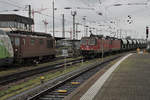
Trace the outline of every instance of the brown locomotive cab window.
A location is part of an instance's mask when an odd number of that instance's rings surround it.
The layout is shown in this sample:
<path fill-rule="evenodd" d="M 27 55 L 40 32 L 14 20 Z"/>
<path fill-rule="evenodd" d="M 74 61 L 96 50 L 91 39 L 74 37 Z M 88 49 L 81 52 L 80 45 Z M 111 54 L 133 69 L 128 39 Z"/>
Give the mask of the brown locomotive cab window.
<path fill-rule="evenodd" d="M 43 39 L 40 39 L 39 42 L 39 44 L 43 44 L 44 43 Z"/>
<path fill-rule="evenodd" d="M 47 40 L 47 48 L 50 48 L 50 40 Z"/>
<path fill-rule="evenodd" d="M 54 46 L 54 42 L 55 41 L 51 40 L 51 48 L 55 47 Z"/>
<path fill-rule="evenodd" d="M 35 43 L 35 39 L 31 39 L 30 42 L 31 45 L 34 45 Z"/>
<path fill-rule="evenodd" d="M 47 48 L 53 48 L 53 40 L 47 40 Z"/>
<path fill-rule="evenodd" d="M 23 45 L 27 44 L 26 43 L 26 40 L 24 38 L 23 40 Z"/>
<path fill-rule="evenodd" d="M 15 40 L 15 46 L 19 46 L 20 44 L 20 39 L 16 37 Z"/>

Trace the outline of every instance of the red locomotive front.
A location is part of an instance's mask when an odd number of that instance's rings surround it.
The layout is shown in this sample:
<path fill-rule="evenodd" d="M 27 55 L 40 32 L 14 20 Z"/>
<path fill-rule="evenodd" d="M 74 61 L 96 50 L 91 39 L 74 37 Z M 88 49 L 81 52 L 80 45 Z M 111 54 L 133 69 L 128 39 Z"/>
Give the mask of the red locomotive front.
<path fill-rule="evenodd" d="M 102 49 L 101 43 L 102 43 L 100 39 L 99 38 L 99 37 L 92 35 L 89 37 L 83 37 L 81 40 L 81 44 L 80 49 L 83 56 L 96 56 L 96 54 L 99 54 L 97 53 L 101 52 L 101 47 Z"/>

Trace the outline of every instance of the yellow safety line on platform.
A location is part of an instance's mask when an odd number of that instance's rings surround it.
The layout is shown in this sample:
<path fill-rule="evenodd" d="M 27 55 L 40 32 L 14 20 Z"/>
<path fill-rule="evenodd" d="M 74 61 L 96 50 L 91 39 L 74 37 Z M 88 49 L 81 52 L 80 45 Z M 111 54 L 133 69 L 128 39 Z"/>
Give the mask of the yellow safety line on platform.
<path fill-rule="evenodd" d="M 129 54 L 124 57 L 111 67 L 98 79 L 89 89 L 80 99 L 81 100 L 93 100 L 96 95 L 100 90 L 102 86 L 103 86 L 105 82 L 116 68 L 120 65 L 120 63 L 133 54 Z"/>

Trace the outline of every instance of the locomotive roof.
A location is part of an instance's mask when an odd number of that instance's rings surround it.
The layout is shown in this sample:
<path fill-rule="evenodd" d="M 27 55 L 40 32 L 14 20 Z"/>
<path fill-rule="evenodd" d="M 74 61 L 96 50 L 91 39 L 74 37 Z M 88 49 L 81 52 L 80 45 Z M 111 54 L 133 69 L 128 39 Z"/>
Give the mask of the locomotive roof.
<path fill-rule="evenodd" d="M 97 35 L 91 34 L 90 37 L 94 37 L 103 38 L 103 35 Z"/>
<path fill-rule="evenodd" d="M 35 32 L 23 31 L 10 31 L 9 34 L 14 34 L 27 35 L 40 36 L 52 37 L 51 34 L 44 33 L 40 32 Z"/>
<path fill-rule="evenodd" d="M 108 36 L 104 37 L 103 35 L 97 35 L 91 34 L 90 37 L 93 37 L 102 38 L 114 40 L 119 39 L 117 38 Z"/>
<path fill-rule="evenodd" d="M 0 14 L 0 21 L 13 21 L 21 23 L 30 24 L 30 25 L 34 24 L 34 22 L 32 18 L 22 16 L 14 14 Z"/>
<path fill-rule="evenodd" d="M 119 38 L 114 37 L 106 36 L 106 39 L 110 39 L 115 40 Z"/>

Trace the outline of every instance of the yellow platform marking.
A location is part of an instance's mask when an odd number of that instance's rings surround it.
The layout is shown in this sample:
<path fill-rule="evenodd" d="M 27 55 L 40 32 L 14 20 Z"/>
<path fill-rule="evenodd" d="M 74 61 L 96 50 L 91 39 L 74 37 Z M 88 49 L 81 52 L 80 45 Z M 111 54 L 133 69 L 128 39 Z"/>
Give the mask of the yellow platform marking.
<path fill-rule="evenodd" d="M 71 82 L 72 85 L 76 85 L 80 84 L 80 82 Z"/>
<path fill-rule="evenodd" d="M 43 80 L 46 78 L 43 76 L 41 76 L 40 79 Z"/>
<path fill-rule="evenodd" d="M 57 92 L 62 93 L 66 93 L 68 91 L 66 90 L 57 90 Z"/>

